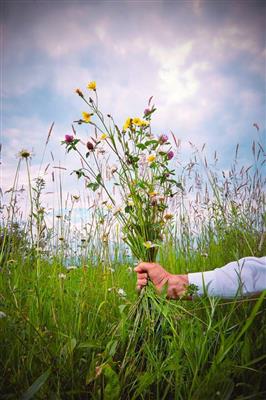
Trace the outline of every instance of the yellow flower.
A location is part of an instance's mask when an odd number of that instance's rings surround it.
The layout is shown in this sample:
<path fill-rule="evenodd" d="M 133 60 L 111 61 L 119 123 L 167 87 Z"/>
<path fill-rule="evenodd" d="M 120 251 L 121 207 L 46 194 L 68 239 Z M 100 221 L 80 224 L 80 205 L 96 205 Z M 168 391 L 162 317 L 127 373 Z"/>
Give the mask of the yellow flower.
<path fill-rule="evenodd" d="M 83 121 L 87 123 L 89 123 L 91 119 L 91 116 L 92 114 L 86 112 L 82 112 Z"/>
<path fill-rule="evenodd" d="M 149 196 L 152 197 L 156 196 L 158 193 L 159 192 L 153 191 L 149 193 Z"/>
<path fill-rule="evenodd" d="M 125 122 L 123 126 L 123 130 L 125 131 L 129 128 L 131 127 L 132 123 L 132 118 L 128 117 Z"/>
<path fill-rule="evenodd" d="M 102 242 L 106 243 L 107 241 L 108 243 L 108 233 L 104 233 L 106 234 L 103 234 L 102 238 Z"/>
<path fill-rule="evenodd" d="M 151 154 L 147 156 L 147 160 L 150 164 L 151 163 L 156 159 L 156 155 L 155 154 Z"/>
<path fill-rule="evenodd" d="M 147 241 L 143 243 L 144 247 L 146 247 L 148 249 L 155 247 L 160 247 L 156 244 L 151 242 L 151 241 Z"/>
<path fill-rule="evenodd" d="M 108 136 L 106 133 L 104 133 L 100 136 L 100 140 L 104 140 L 109 137 Z"/>
<path fill-rule="evenodd" d="M 107 207 L 108 210 L 112 210 L 112 205 L 110 204 L 108 204 Z"/>
<path fill-rule="evenodd" d="M 75 92 L 81 97 L 85 97 L 84 96 L 82 92 L 78 87 L 76 90 L 75 88 Z"/>
<path fill-rule="evenodd" d="M 132 200 L 128 200 L 127 203 L 127 205 L 133 207 L 134 206 L 134 202 Z"/>
<path fill-rule="evenodd" d="M 92 81 L 88 83 L 87 88 L 87 89 L 91 90 L 96 91 L 96 82 L 94 81 Z"/>
<path fill-rule="evenodd" d="M 174 217 L 174 215 L 169 213 L 167 214 L 165 214 L 164 217 L 165 220 L 172 220 Z"/>
<path fill-rule="evenodd" d="M 135 119 L 134 117 L 132 121 L 133 123 L 134 124 L 138 126 L 142 125 L 141 124 L 141 119 L 137 117 L 135 117 Z"/>
<path fill-rule="evenodd" d="M 141 120 L 140 126 L 142 127 L 146 127 L 149 126 L 149 122 L 144 120 Z"/>

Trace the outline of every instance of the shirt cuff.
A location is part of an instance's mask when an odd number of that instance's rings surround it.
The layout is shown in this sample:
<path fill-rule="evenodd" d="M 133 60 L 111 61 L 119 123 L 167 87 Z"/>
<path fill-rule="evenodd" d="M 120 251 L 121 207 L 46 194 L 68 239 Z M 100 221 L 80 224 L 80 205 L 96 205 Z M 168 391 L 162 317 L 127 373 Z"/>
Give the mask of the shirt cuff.
<path fill-rule="evenodd" d="M 205 294 L 212 295 L 216 295 L 217 290 L 216 286 L 215 275 L 215 271 L 208 271 L 204 272 L 190 273 L 188 275 L 189 284 L 193 284 L 197 286 L 198 290 L 197 289 L 197 294 L 201 296 L 201 295 Z"/>

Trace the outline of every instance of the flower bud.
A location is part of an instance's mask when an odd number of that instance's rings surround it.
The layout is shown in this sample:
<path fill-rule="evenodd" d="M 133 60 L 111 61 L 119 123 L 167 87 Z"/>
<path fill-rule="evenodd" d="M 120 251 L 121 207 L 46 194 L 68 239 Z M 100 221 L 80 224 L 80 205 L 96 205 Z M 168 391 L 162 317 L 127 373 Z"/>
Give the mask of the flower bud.
<path fill-rule="evenodd" d="M 169 160 L 171 160 L 174 156 L 174 152 L 173 151 L 169 151 L 167 154 L 168 161 Z"/>
<path fill-rule="evenodd" d="M 168 136 L 164 134 L 162 134 L 159 138 L 160 145 L 161 144 L 163 144 L 167 142 L 168 140 Z"/>
<path fill-rule="evenodd" d="M 148 108 L 147 107 L 144 111 L 144 115 L 146 116 L 150 114 L 151 112 L 152 111 Z"/>
<path fill-rule="evenodd" d="M 66 143 L 70 143 L 73 142 L 74 138 L 72 135 L 67 135 L 69 134 L 65 135 L 65 141 Z"/>
<path fill-rule="evenodd" d="M 87 145 L 87 149 L 91 151 L 95 148 L 94 147 L 93 143 L 92 143 L 89 141 L 88 140 L 86 147 Z"/>

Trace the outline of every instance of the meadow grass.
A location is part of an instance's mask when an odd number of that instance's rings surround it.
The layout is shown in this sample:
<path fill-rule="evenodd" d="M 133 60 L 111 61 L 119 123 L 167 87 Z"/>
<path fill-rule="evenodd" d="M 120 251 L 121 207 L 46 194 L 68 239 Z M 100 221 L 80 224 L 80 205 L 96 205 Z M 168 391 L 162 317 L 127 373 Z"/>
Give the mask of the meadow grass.
<path fill-rule="evenodd" d="M 7 210 L 7 216 L 1 227 L 0 320 L 0 364 L 1 368 L 0 387 L 1 399 L 146 399 L 151 400 L 264 399 L 266 395 L 266 310 L 265 292 L 257 297 L 227 300 L 204 297 L 192 300 L 167 300 L 165 294 L 157 296 L 150 284 L 139 296 L 135 289 L 134 260 L 125 254 L 121 260 L 122 244 L 118 241 L 112 246 L 101 240 L 107 229 L 100 211 L 94 210 L 92 226 L 98 231 L 90 231 L 90 239 L 79 245 L 79 268 L 66 270 L 66 260 L 72 253 L 71 242 L 78 232 L 71 235 L 71 208 L 67 219 L 62 215 L 57 218 L 51 228 L 43 229 L 45 212 L 40 213 L 42 185 L 30 184 L 31 214 L 25 225 L 17 216 L 15 196 L 16 183 Z M 222 180 L 217 180 L 218 173 L 205 162 L 207 181 L 203 182 L 203 176 L 197 169 L 197 163 L 186 165 L 180 178 L 188 193 L 194 194 L 189 202 L 181 195 L 173 205 L 176 216 L 174 228 L 166 235 L 163 246 L 159 248 L 157 260 L 171 272 L 178 273 L 209 270 L 248 255 L 262 256 L 265 252 L 264 220 L 265 216 L 263 186 L 259 163 L 261 155 L 256 153 L 253 169 L 237 169 L 234 164 L 230 174 Z M 188 190 L 194 170 L 194 190 Z M 119 239 L 120 234 L 115 226 L 113 237 Z M 63 231 L 64 241 L 59 241 Z M 63 209 L 61 196 L 59 201 Z"/>

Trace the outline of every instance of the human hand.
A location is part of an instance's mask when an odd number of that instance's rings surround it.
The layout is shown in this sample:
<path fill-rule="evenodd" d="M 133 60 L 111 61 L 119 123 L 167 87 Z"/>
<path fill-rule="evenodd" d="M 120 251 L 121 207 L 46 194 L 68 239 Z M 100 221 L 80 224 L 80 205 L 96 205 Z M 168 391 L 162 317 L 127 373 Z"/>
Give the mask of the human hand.
<path fill-rule="evenodd" d="M 134 270 L 137 274 L 137 290 L 139 291 L 148 284 L 148 279 L 150 279 L 156 288 L 157 292 L 161 293 L 164 285 L 167 284 L 167 297 L 171 299 L 175 299 L 181 297 L 185 294 L 188 284 L 189 286 L 188 275 L 177 275 L 171 274 L 164 269 L 160 264 L 155 263 L 151 263 L 141 262 Z"/>

